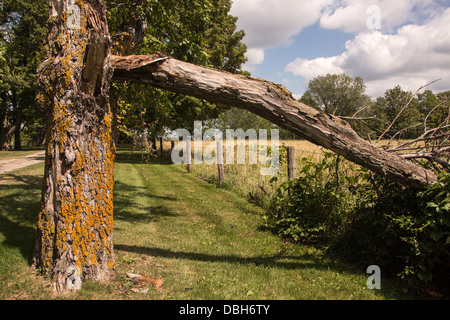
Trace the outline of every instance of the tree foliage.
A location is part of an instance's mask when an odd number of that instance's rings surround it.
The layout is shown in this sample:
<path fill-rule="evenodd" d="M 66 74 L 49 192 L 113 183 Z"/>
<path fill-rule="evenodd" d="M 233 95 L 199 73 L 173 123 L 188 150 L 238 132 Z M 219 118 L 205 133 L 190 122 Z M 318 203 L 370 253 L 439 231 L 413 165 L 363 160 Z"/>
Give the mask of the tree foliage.
<path fill-rule="evenodd" d="M 0 57 L 0 100 L 0 138 L 1 148 L 10 148 L 12 144 L 12 136 L 15 135 L 15 148 L 19 150 L 21 146 L 20 133 L 23 128 L 34 128 L 34 130 L 29 130 L 30 138 L 42 141 L 43 122 L 35 103 L 36 77 L 36 69 L 43 57 L 43 43 L 47 32 L 46 21 L 48 17 L 48 3 L 44 0 L 27 1 L 23 0 L 5 0 L 3 4 L 0 19 L 1 28 Z"/>
<path fill-rule="evenodd" d="M 232 4 L 229 0 L 173 1 L 157 1 L 153 0 L 132 2 L 131 1 L 107 1 L 109 24 L 113 39 L 116 39 L 114 50 L 114 54 L 148 54 L 156 52 L 161 52 L 177 59 L 234 73 L 239 72 L 242 64 L 246 61 L 245 55 L 246 47 L 243 43 L 244 32 L 236 30 L 236 18 L 228 14 Z M 163 135 L 166 129 L 175 129 L 179 127 L 192 128 L 195 120 L 205 121 L 216 117 L 229 107 L 208 103 L 197 98 L 188 97 L 166 92 L 146 86 L 128 83 L 114 85 L 118 111 L 118 125 L 122 135 L 130 135 L 137 132 L 150 134 L 154 136 Z M 132 28 L 143 23 L 147 29 L 141 43 L 137 45 L 135 49 L 130 52 L 123 30 L 131 30 L 127 38 L 132 38 Z M 114 36 L 120 34 L 120 39 Z"/>
<path fill-rule="evenodd" d="M 441 125 L 449 117 L 450 99 L 450 91 L 442 92 L 436 94 L 429 90 L 415 93 L 402 89 L 400 85 L 386 90 L 383 96 L 373 99 L 366 95 L 365 91 L 366 87 L 362 78 L 357 77 L 353 79 L 345 74 L 327 74 L 329 75 L 316 77 L 309 82 L 308 87 L 300 101 L 326 113 L 335 115 L 349 120 L 354 130 L 363 138 L 376 140 L 380 135 L 384 139 L 413 139 L 419 137 L 423 132 L 425 128 L 435 128 Z"/>
<path fill-rule="evenodd" d="M 403 187 L 385 178 L 373 174 L 365 168 L 355 168 L 351 163 L 325 151 L 320 161 L 309 158 L 303 158 L 299 178 L 286 182 L 277 189 L 264 216 L 266 227 L 288 240 L 319 246 L 352 262 L 367 266 L 373 264 L 380 266 L 386 276 L 399 277 L 414 290 L 431 289 L 445 295 L 449 295 L 450 241 L 450 188 L 450 174 L 441 170 L 438 183 L 432 186 L 419 189 Z"/>
<path fill-rule="evenodd" d="M 370 99 L 365 93 L 365 85 L 363 79 L 359 77 L 353 78 L 345 74 L 328 74 L 324 76 L 319 76 L 311 80 L 308 85 L 308 88 L 301 99 L 301 101 L 326 113 L 338 116 L 351 116 L 359 110 L 365 107 L 370 103 Z"/>

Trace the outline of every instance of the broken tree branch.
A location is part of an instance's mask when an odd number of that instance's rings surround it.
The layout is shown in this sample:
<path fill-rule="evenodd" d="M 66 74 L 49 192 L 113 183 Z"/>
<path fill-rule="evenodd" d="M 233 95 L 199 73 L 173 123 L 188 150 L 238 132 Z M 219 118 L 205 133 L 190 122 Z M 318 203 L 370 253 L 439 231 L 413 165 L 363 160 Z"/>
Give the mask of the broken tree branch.
<path fill-rule="evenodd" d="M 379 174 L 404 185 L 416 187 L 432 185 L 437 179 L 433 171 L 427 170 L 399 156 L 380 149 L 359 137 L 347 122 L 335 116 L 325 114 L 294 99 L 291 93 L 281 86 L 267 81 L 246 76 L 233 74 L 213 69 L 198 66 L 171 58 L 161 54 L 145 56 L 141 55 L 121 57 L 117 56 L 111 56 L 111 60 L 114 70 L 114 79 L 120 81 L 130 81 L 149 85 L 158 88 L 207 100 L 214 103 L 221 103 L 245 109 L 258 115 L 316 144 L 324 147 L 355 163 L 363 166 Z"/>

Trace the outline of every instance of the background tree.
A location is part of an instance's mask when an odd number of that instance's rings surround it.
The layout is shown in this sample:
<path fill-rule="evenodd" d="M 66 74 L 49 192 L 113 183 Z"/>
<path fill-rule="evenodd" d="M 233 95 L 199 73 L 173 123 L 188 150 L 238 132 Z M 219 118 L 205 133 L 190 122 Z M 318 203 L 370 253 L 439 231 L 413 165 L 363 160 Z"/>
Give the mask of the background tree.
<path fill-rule="evenodd" d="M 326 113 L 338 116 L 351 116 L 362 108 L 367 106 L 370 102 L 370 97 L 365 94 L 365 85 L 363 79 L 359 77 L 353 78 L 345 74 L 328 74 L 325 76 L 319 76 L 313 79 L 308 83 L 308 87 L 301 99 L 301 101 Z"/>
<path fill-rule="evenodd" d="M 372 104 L 370 97 L 365 94 L 365 85 L 363 79 L 359 77 L 353 78 L 345 74 L 328 74 L 325 76 L 319 76 L 309 81 L 307 89 L 301 98 L 300 101 L 317 109 L 326 113 L 342 117 L 351 117 L 357 113 L 359 118 L 367 115 L 366 109 Z M 358 121 L 351 121 L 352 128 L 362 137 L 366 137 L 369 132 L 366 125 Z"/>
<path fill-rule="evenodd" d="M 36 69 L 43 56 L 43 44 L 47 31 L 46 21 L 48 17 L 48 1 L 44 0 L 27 1 L 23 0 L 5 0 L 3 4 L 0 18 L 2 39 L 1 52 L 0 73 L 2 77 L 0 87 L 1 107 L 0 116 L 0 147 L 7 149 L 11 147 L 14 136 L 14 149 L 21 149 L 21 131 L 26 127 L 28 135 L 38 143 L 42 143 L 43 135 L 43 126 L 42 115 L 38 110 L 35 102 L 36 86 Z"/>
<path fill-rule="evenodd" d="M 256 129 L 254 130 L 263 129 L 273 129 L 276 127 L 271 122 L 252 113 L 246 110 L 240 109 L 234 107 L 222 113 L 218 118 L 213 121 L 212 127 L 216 127 L 223 132 L 227 129 L 242 129 L 245 131 L 249 129 Z"/>
<path fill-rule="evenodd" d="M 108 11 L 108 20 L 114 44 L 113 53 L 120 55 L 135 54 L 148 54 L 156 52 L 162 52 L 177 59 L 234 73 L 239 72 L 242 64 L 246 61 L 245 55 L 246 47 L 242 40 L 245 35 L 243 31 L 236 31 L 236 18 L 228 14 L 232 5 L 229 0 L 173 1 L 160 1 L 150 0 L 133 2 L 125 1 L 107 1 Z M 166 130 L 182 127 L 192 129 L 195 120 L 207 120 L 216 117 L 229 107 L 223 105 L 209 103 L 204 100 L 180 95 L 133 83 L 114 84 L 119 129 L 122 138 L 138 133 L 152 135 L 163 135 Z M 135 26 L 143 23 L 147 28 L 141 42 L 134 48 L 127 44 L 132 37 L 133 32 L 124 33 L 123 30 L 130 30 L 130 26 Z"/>
<path fill-rule="evenodd" d="M 377 120 L 372 124 L 378 128 L 380 133 L 386 131 L 385 138 L 391 138 L 395 136 L 398 139 L 408 139 L 417 137 L 420 133 L 422 129 L 421 125 L 425 116 L 419 111 L 419 104 L 417 100 L 411 92 L 405 91 L 399 86 L 387 90 L 383 96 L 376 99 L 372 112 L 377 116 Z M 423 105 L 424 110 L 428 108 Z M 407 104 L 409 105 L 405 108 L 404 108 Z"/>
<path fill-rule="evenodd" d="M 289 139 L 294 139 L 299 138 L 295 134 L 274 124 L 268 120 L 246 110 L 241 109 L 234 107 L 230 108 L 219 115 L 217 119 L 213 119 L 208 122 L 205 127 L 217 128 L 223 132 L 227 129 L 242 129 L 245 131 L 249 129 L 254 129 L 258 132 L 259 129 L 263 129 L 267 130 L 270 138 L 270 133 L 272 129 L 279 129 L 279 138 L 288 140 Z"/>

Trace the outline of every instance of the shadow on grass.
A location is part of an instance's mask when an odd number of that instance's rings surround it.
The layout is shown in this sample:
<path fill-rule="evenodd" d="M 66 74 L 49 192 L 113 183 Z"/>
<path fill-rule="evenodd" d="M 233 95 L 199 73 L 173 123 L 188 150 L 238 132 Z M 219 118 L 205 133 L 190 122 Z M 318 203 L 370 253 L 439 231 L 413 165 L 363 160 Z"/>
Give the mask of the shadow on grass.
<path fill-rule="evenodd" d="M 4 174 L 0 176 L 3 181 L 0 185 L 0 231 L 5 238 L 4 245 L 12 247 L 18 248 L 23 257 L 31 264 L 32 257 L 36 236 L 36 230 L 34 226 L 37 224 L 37 220 L 40 207 L 40 194 L 42 187 L 42 177 L 31 175 Z M 9 184 L 8 181 L 14 181 Z"/>
<path fill-rule="evenodd" d="M 158 221 L 162 217 L 178 216 L 174 212 L 165 206 L 164 207 L 164 202 L 169 201 L 177 201 L 177 198 L 166 196 L 161 196 L 156 194 L 158 190 L 154 190 L 155 194 L 151 193 L 146 187 L 135 186 L 116 181 L 114 187 L 114 219 L 126 221 L 133 223 L 146 223 Z"/>
<path fill-rule="evenodd" d="M 237 264 L 245 266 L 250 266 L 290 270 L 307 270 L 309 269 L 326 271 L 331 270 L 338 273 L 357 274 L 361 274 L 365 272 L 356 269 L 353 266 L 332 261 L 324 261 L 318 255 L 312 254 L 303 254 L 295 256 L 290 255 L 286 255 L 282 253 L 270 256 L 243 257 L 235 255 L 216 255 L 212 254 L 178 251 L 167 249 L 121 244 L 115 244 L 113 249 L 133 253 L 142 254 L 154 257 L 159 257 L 173 259 L 183 259 L 202 262 Z M 383 290 L 376 293 L 388 299 L 415 299 L 415 296 L 408 296 L 402 292 L 397 280 L 395 279 L 385 279 L 388 281 L 383 281 Z"/>
<path fill-rule="evenodd" d="M 283 255 L 282 253 L 270 256 L 250 257 L 243 257 L 235 255 L 218 255 L 202 253 L 175 251 L 167 249 L 155 248 L 122 244 L 115 244 L 114 248 L 118 250 L 147 255 L 151 256 L 175 259 L 185 259 L 194 261 L 230 263 L 246 265 L 271 267 L 285 269 L 301 269 L 310 268 L 327 270 L 331 266 L 320 261 L 320 259 L 317 255 L 306 254 L 299 256 Z M 286 260 L 298 260 L 296 261 L 281 261 Z M 342 269 L 338 271 L 345 271 Z"/>
<path fill-rule="evenodd" d="M 170 157 L 170 154 L 166 153 L 162 156 L 158 156 L 156 157 L 145 151 L 134 151 L 126 149 L 120 149 L 116 152 L 115 163 L 142 164 L 146 164 L 144 163 L 153 164 L 160 164 L 171 165 L 172 161 Z"/>

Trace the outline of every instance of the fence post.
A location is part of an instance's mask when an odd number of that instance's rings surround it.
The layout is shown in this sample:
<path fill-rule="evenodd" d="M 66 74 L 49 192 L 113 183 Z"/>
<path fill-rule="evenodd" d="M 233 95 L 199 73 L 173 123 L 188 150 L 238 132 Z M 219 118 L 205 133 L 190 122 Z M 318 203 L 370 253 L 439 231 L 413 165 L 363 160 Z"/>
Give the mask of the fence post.
<path fill-rule="evenodd" d="M 295 147 L 287 147 L 287 160 L 288 176 L 288 180 L 292 180 L 296 178 L 296 174 L 295 157 Z M 291 190 L 289 186 L 288 191 L 288 195 L 290 198 L 291 194 Z"/>
<path fill-rule="evenodd" d="M 219 186 L 222 186 L 224 182 L 224 174 L 223 155 L 223 145 L 222 141 L 217 141 L 216 157 L 218 168 L 219 182 Z"/>
<path fill-rule="evenodd" d="M 296 179 L 296 173 L 295 154 L 295 147 L 287 147 L 287 162 L 288 174 L 288 178 L 289 180 Z"/>
<path fill-rule="evenodd" d="M 187 169 L 188 173 L 191 173 L 191 142 L 189 138 L 187 141 L 186 139 L 186 152 L 187 162 L 186 160 L 187 165 Z"/>
<path fill-rule="evenodd" d="M 170 152 L 172 152 L 175 146 L 175 141 L 171 140 L 171 147 Z"/>

